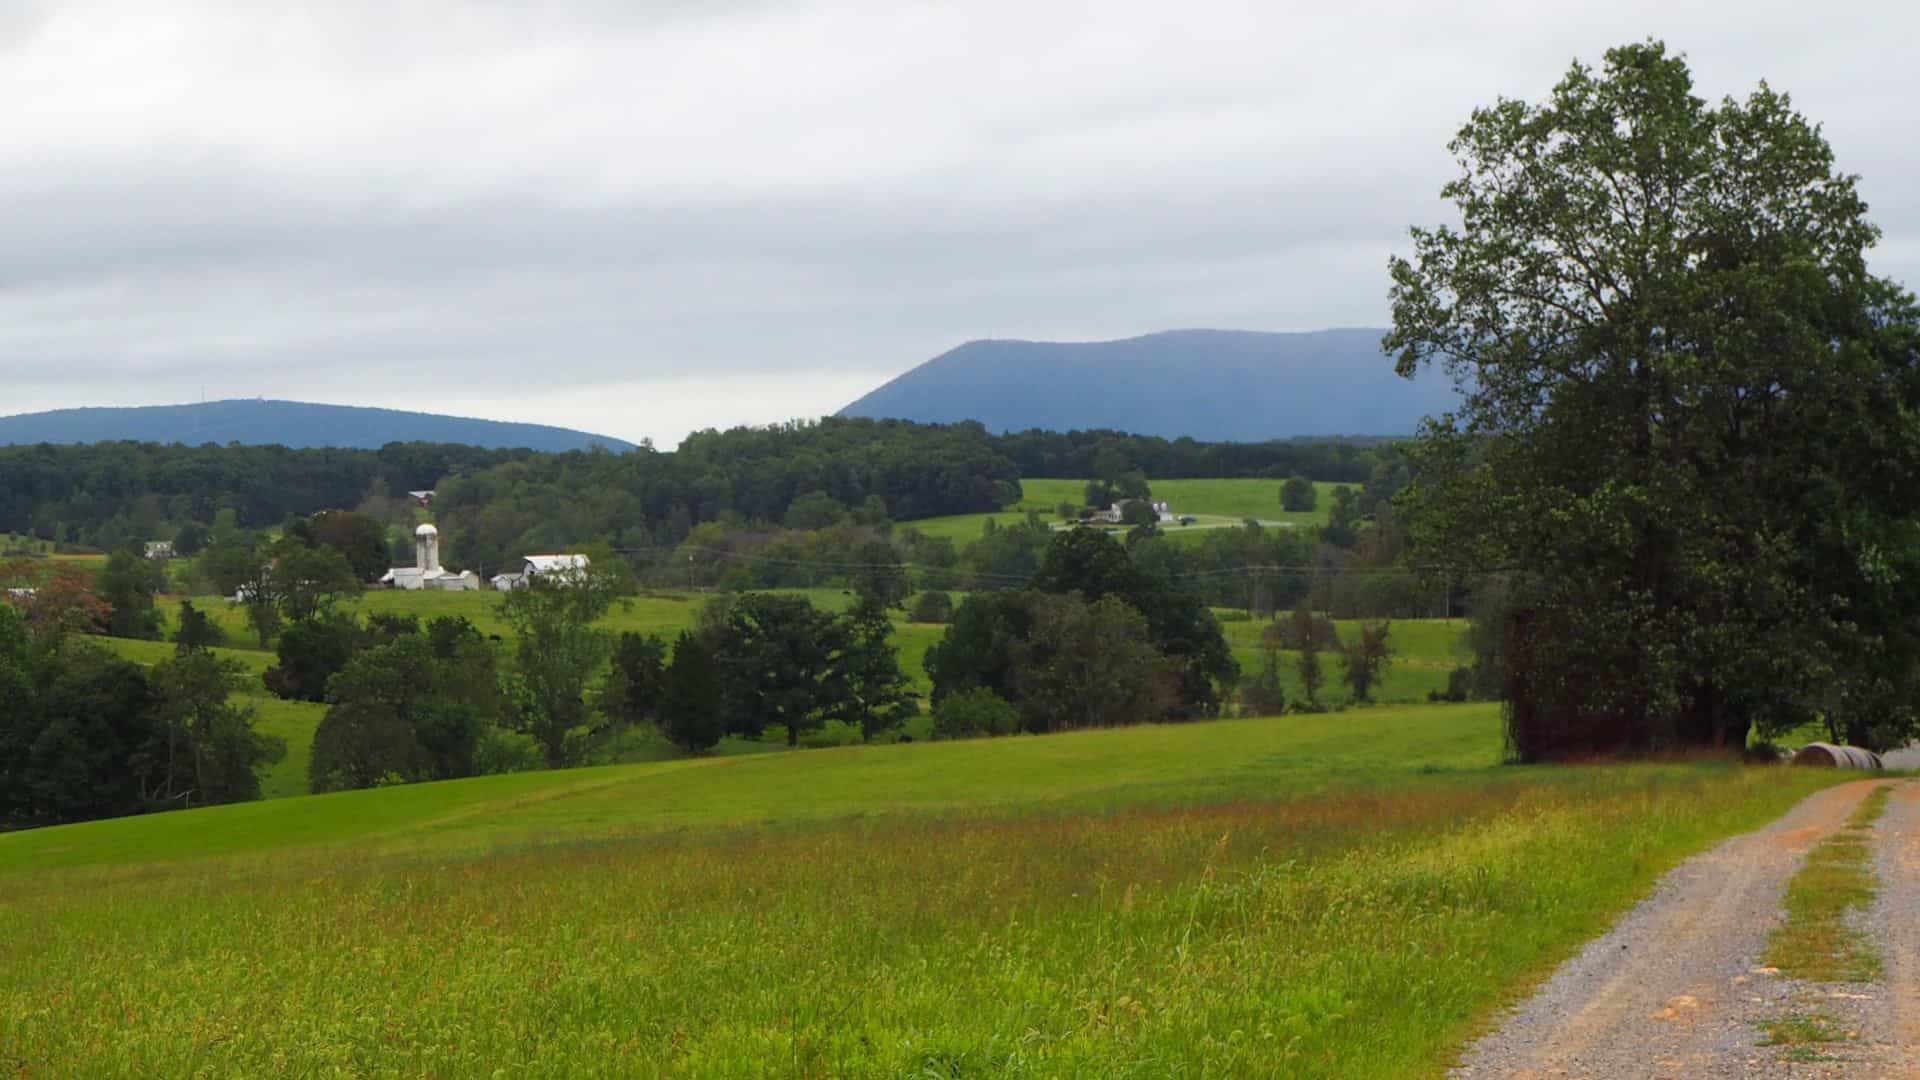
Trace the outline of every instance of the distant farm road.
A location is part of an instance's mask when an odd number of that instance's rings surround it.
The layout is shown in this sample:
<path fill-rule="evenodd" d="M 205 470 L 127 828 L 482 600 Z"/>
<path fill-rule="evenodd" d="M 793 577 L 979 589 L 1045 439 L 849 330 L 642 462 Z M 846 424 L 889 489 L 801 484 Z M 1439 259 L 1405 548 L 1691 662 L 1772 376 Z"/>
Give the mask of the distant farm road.
<path fill-rule="evenodd" d="M 1670 871 L 1648 898 L 1556 972 L 1533 996 L 1500 1019 L 1495 1030 L 1468 1048 L 1452 1075 L 1471 1078 L 1680 1077 L 1907 1077 L 1920 1075 L 1920 782 L 1897 781 L 1884 815 L 1869 832 L 1880 891 L 1868 911 L 1849 923 L 1885 961 L 1883 977 L 1869 982 L 1814 982 L 1791 978 L 1763 962 L 1771 933 L 1780 925 L 1782 892 L 1811 849 L 1840 831 L 1868 794 L 1888 781 L 1862 780 L 1821 790 L 1765 829 L 1734 838 Z M 1795 1034 L 1822 1030 L 1825 1038 L 1803 1041 Z"/>

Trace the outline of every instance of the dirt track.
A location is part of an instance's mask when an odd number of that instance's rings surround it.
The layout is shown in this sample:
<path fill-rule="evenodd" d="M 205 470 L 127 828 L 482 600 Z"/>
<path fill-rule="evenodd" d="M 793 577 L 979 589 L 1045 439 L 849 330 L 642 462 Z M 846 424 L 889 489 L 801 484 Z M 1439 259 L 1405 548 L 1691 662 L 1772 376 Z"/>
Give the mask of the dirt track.
<path fill-rule="evenodd" d="M 1758 965 L 1770 931 L 1778 922 L 1781 890 L 1809 848 L 1836 830 L 1878 781 L 1864 780 L 1820 791 L 1765 829 L 1730 840 L 1668 873 L 1653 893 L 1466 1051 L 1453 1075 L 1472 1078 L 1920 1076 L 1920 784 L 1901 783 L 1875 832 L 1881 891 L 1867 924 L 1882 949 L 1888 974 L 1879 984 L 1812 984 L 1793 981 Z M 1809 1051 L 1761 1046 L 1761 1022 L 1812 1008 L 1834 1017 L 1853 1039 L 1816 1048 L 1822 1060 L 1800 1061 Z"/>

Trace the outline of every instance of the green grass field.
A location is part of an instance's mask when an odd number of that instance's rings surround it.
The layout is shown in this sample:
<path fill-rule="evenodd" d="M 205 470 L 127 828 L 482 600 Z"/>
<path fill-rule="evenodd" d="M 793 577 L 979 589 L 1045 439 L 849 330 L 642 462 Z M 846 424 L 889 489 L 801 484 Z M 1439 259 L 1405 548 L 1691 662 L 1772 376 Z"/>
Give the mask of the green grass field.
<path fill-rule="evenodd" d="M 1388 641 L 1394 655 L 1371 695 L 1379 703 L 1416 703 L 1428 700 L 1429 692 L 1446 690 L 1449 676 L 1454 667 L 1473 663 L 1466 644 L 1468 621 L 1464 619 L 1391 620 Z M 1222 623 L 1223 630 L 1244 675 L 1256 671 L 1264 659 L 1261 635 L 1270 623 L 1260 620 L 1237 620 Z M 1338 655 L 1322 651 L 1321 660 L 1325 683 L 1320 696 L 1328 704 L 1351 703 L 1351 692 L 1343 681 L 1343 661 Z M 1290 701 L 1299 701 L 1304 696 L 1296 667 L 1299 653 L 1283 649 L 1280 654 L 1284 684 Z M 1343 641 L 1357 639 L 1361 623 L 1354 620 L 1337 620 L 1335 626 Z"/>
<path fill-rule="evenodd" d="M 1192 479 L 1151 481 L 1154 499 L 1167 501 L 1175 515 L 1192 515 L 1202 519 L 1193 526 L 1168 526 L 1169 537 L 1192 537 L 1205 531 L 1202 527 L 1238 527 L 1246 518 L 1299 527 L 1316 527 L 1327 522 L 1337 484 L 1315 483 L 1318 499 L 1315 511 L 1304 513 L 1282 512 L 1279 503 L 1280 481 L 1256 479 Z M 979 537 L 990 519 L 1004 526 L 1023 521 L 1028 510 L 1037 510 L 1050 525 L 1060 521 L 1055 509 L 1063 501 L 1079 506 L 1084 498 L 1085 480 L 1022 479 L 1023 499 L 1012 507 L 994 514 L 954 515 L 901 523 L 899 527 L 916 529 L 928 535 L 948 538 L 961 547 Z"/>
<path fill-rule="evenodd" d="M 1778 814 L 1833 773 L 1687 764 L 1552 769 L 1500 767 L 1496 710 L 1471 706 L 1367 709 L 1341 714 L 532 773 L 258 803 L 0 836 L 0 1058 L 22 1075 L 1045 1076 L 1291 1075 L 1378 1077 L 1432 1075 L 1492 1011 L 1597 932 L 1679 858 Z"/>

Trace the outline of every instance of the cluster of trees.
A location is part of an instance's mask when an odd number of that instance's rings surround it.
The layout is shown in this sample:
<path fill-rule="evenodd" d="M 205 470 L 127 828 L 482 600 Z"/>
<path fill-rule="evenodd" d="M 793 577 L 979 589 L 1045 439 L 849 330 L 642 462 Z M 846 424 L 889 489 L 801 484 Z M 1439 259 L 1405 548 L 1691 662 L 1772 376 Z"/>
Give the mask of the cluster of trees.
<path fill-rule="evenodd" d="M 1327 679 L 1322 654 L 1331 653 L 1342 660 L 1342 677 L 1352 691 L 1353 701 L 1370 702 L 1373 688 L 1392 660 L 1391 623 L 1384 620 L 1363 622 L 1353 640 L 1342 641 L 1332 620 L 1303 603 L 1286 618 L 1271 623 L 1262 634 L 1262 664 L 1240 684 L 1242 710 L 1251 715 L 1278 715 L 1287 710 L 1317 712 L 1325 708 L 1319 694 Z M 1304 696 L 1298 701 L 1288 702 L 1284 687 L 1282 649 L 1295 651 L 1294 667 Z"/>
<path fill-rule="evenodd" d="M 423 628 L 415 619 L 388 619 L 363 631 L 363 644 L 327 680 L 324 698 L 331 704 L 315 734 L 308 778 L 314 792 L 470 776 L 490 770 L 482 752 L 505 714 L 494 646 L 464 618 L 435 618 Z"/>
<path fill-rule="evenodd" d="M 275 527 L 290 517 L 355 505 L 375 489 L 398 491 L 433 488 L 442 478 L 533 456 L 531 451 L 486 449 L 453 444 L 395 443 L 378 450 L 294 449 L 276 446 L 187 446 L 118 442 L 81 445 L 0 446 L 0 532 L 27 534 L 45 540 L 110 550 L 128 542 L 196 536 L 188 525 L 209 526 L 224 508 L 241 528 Z"/>
<path fill-rule="evenodd" d="M 316 791 L 460 777 L 536 764 L 554 768 L 580 764 L 626 731 L 647 724 L 687 751 L 705 752 L 728 734 L 757 738 L 778 727 L 791 745 L 833 720 L 852 725 L 867 739 L 892 731 L 915 712 L 915 700 L 893 647 L 887 610 L 865 597 L 844 615 L 818 610 L 805 597 L 760 593 L 717 596 L 670 648 L 657 636 L 628 633 L 616 637 L 592 624 L 620 599 L 618 575 L 585 574 L 566 584 L 538 583 L 505 599 L 501 615 L 514 629 L 514 644 L 507 654 L 464 619 L 380 619 L 361 626 L 346 622 L 354 648 L 323 683 L 328 710 L 316 733 L 309 780 Z"/>
<path fill-rule="evenodd" d="M 257 798 L 261 771 L 285 755 L 284 742 L 254 730 L 251 711 L 229 700 L 243 679 L 239 668 L 194 647 L 182 647 L 178 656 L 147 669 L 112 655 L 55 623 L 32 626 L 12 605 L 0 603 L 0 828 L 26 827 Z"/>
<path fill-rule="evenodd" d="M 1507 101 L 1475 112 L 1452 145 L 1462 171 L 1445 189 L 1465 227 L 1415 230 L 1413 257 L 1392 260 L 1394 326 L 1387 339 L 1404 375 L 1429 362 L 1449 366 L 1466 396 L 1459 414 L 1429 426 L 1412 455 L 1417 476 L 1401 498 L 1417 558 L 1474 581 L 1499 581 L 1502 595 L 1490 615 L 1509 704 L 1513 754 L 1524 760 L 1689 746 L 1743 748 L 1751 731 L 1770 736 L 1815 721 L 1850 742 L 1877 747 L 1904 741 L 1915 730 L 1920 689 L 1920 522 L 1911 493 L 1920 485 L 1920 308 L 1906 290 L 1869 272 L 1865 254 L 1877 238 L 1853 176 L 1839 172 L 1819 130 L 1770 87 L 1713 105 L 1695 96 L 1686 62 L 1652 42 L 1610 50 L 1598 71 L 1576 63 L 1542 103 Z"/>
<path fill-rule="evenodd" d="M 817 609 L 805 597 L 760 593 L 718 596 L 704 608 L 697 628 L 682 633 L 673 646 L 671 664 L 658 668 L 657 692 L 647 695 L 628 690 L 623 699 L 649 698 L 655 703 L 653 717 L 670 740 L 690 751 L 707 750 L 728 734 L 758 738 L 770 728 L 782 728 L 790 745 L 834 720 L 858 728 L 866 740 L 897 729 L 916 711 L 916 701 L 890 638 L 891 626 L 886 609 L 867 596 L 841 615 Z M 652 663 L 628 664 L 624 658 L 665 656 L 664 643 L 637 637 L 622 644 L 622 672 L 657 670 Z M 625 687 L 648 687 L 647 679 L 626 675 Z"/>
<path fill-rule="evenodd" d="M 1377 467 L 1394 459 L 1396 442 L 1383 438 L 1310 437 L 1254 443 L 1202 442 L 1188 438 L 1170 439 L 1102 430 L 1059 432 L 1032 430 L 995 436 L 991 445 L 1016 465 L 1021 476 L 1107 480 L 1135 469 L 1160 479 L 1261 477 L 1277 479 L 1297 475 L 1324 482 L 1357 483 L 1365 481 Z"/>
<path fill-rule="evenodd" d="M 528 551 L 559 550 L 594 540 L 628 551 L 677 546 L 703 522 L 720 522 L 730 531 L 777 525 L 819 529 L 846 519 L 865 523 L 997 510 L 1021 497 L 1017 471 L 976 424 L 939 426 L 859 419 L 828 419 L 813 423 L 695 433 L 675 453 L 541 456 L 441 484 L 435 506 L 442 532 L 469 563 L 490 569 Z"/>
<path fill-rule="evenodd" d="M 1077 529 L 1055 534 L 1027 588 L 971 594 L 955 611 L 946 633 L 926 655 L 937 724 L 948 733 L 967 733 L 971 721 L 959 720 L 993 707 L 982 691 L 1013 709 L 1020 729 L 1033 732 L 1218 715 L 1223 696 L 1240 674 L 1218 624 L 1197 593 L 1137 562 L 1122 544 L 1093 529 Z M 950 699 L 958 700 L 960 713 L 941 718 Z"/>

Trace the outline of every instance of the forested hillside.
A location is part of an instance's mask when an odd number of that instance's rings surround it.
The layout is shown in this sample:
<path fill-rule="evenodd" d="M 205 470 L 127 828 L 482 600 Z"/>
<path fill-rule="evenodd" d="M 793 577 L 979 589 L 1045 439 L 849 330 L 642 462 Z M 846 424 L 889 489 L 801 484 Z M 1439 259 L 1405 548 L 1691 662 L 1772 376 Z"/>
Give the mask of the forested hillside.
<path fill-rule="evenodd" d="M 67 409 L 0 417 L 0 444 L 67 444 L 125 440 L 192 445 L 229 444 L 375 449 L 392 442 L 445 442 L 493 448 L 521 448 L 552 452 L 598 448 L 621 452 L 633 446 L 625 440 L 549 425 L 509 422 L 391 409 L 273 400 L 241 399 L 186 404 L 116 408 L 102 407 Z"/>
<path fill-rule="evenodd" d="M 1381 329 L 1336 329 L 1307 333 L 1177 330 L 1105 342 L 972 341 L 916 367 L 840 410 L 843 416 L 889 417 L 936 423 L 976 420 L 995 432 L 1033 429 L 1114 428 L 1172 438 L 1249 441 L 1300 436 L 1366 435 L 1400 437 L 1413 436 L 1421 418 L 1455 409 L 1459 397 L 1442 372 L 1401 379 L 1381 347 Z"/>
<path fill-rule="evenodd" d="M 484 449 L 461 444 L 396 443 L 377 450 L 325 449 L 296 450 L 281 446 L 192 446 L 113 442 L 88 445 L 0 447 L 0 531 L 105 548 L 130 540 L 162 538 L 188 522 L 210 523 L 224 509 L 244 528 L 279 525 L 287 516 L 358 505 L 378 485 L 392 493 L 431 488 L 442 478 L 461 471 L 481 470 L 531 456 L 531 451 Z"/>
<path fill-rule="evenodd" d="M 626 455 L 566 455 L 531 458 L 442 484 L 435 508 L 441 524 L 467 560 L 495 566 L 514 553 L 600 539 L 628 549 L 679 542 L 696 524 L 730 517 L 740 522 L 788 523 L 801 528 L 827 523 L 850 511 L 869 523 L 996 510 L 1020 498 L 1019 471 L 976 424 L 941 427 L 892 422 L 830 420 L 819 423 L 695 433 L 674 454 L 642 451 Z"/>
<path fill-rule="evenodd" d="M 846 524 L 867 527 L 987 513 L 1021 502 L 1020 477 L 1099 480 L 1088 498 L 1103 505 L 1132 478 L 1235 477 L 1278 481 L 1291 477 L 1355 485 L 1372 503 L 1402 481 L 1398 448 L 1381 440 L 1286 440 L 1261 444 L 1216 444 L 1100 430 L 992 435 L 980 425 L 931 425 L 864 419 L 827 419 L 772 428 L 695 431 L 676 452 L 538 454 L 435 444 L 391 444 L 379 450 L 289 450 L 283 446 L 163 446 L 128 443 L 0 448 L 0 531 L 82 550 L 111 550 L 129 542 L 193 536 L 181 553 L 197 551 L 215 520 L 243 530 L 268 530 L 323 509 L 365 509 L 396 531 L 396 557 L 405 557 L 414 520 L 404 492 L 435 488 L 433 514 L 459 567 L 494 570 L 520 555 L 597 542 L 632 552 L 673 548 L 710 522 L 725 534 L 705 537 L 707 548 L 746 549 L 810 563 L 846 558 L 845 552 L 785 550 L 792 535 Z M 987 546 L 1007 557 L 981 555 L 980 573 L 1019 575 L 1031 559 L 1006 531 Z M 928 549 L 915 554 L 929 565 L 954 565 L 954 554 Z M 792 581 L 804 585 L 819 577 L 809 571 Z M 1276 495 L 1267 514 L 1283 510 Z"/>

